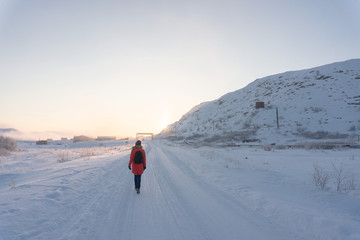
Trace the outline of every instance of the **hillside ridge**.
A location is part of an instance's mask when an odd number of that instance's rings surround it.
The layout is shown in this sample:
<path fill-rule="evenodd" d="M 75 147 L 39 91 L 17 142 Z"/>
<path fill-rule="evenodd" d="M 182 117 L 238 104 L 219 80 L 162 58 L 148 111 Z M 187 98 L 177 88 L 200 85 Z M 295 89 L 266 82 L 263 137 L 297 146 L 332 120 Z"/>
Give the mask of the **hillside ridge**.
<path fill-rule="evenodd" d="M 193 140 L 199 139 L 210 142 L 219 141 L 234 142 L 245 141 L 249 139 L 255 139 L 264 143 L 298 141 L 313 139 L 319 140 L 356 139 L 360 134 L 360 59 L 353 59 L 342 62 L 333 63 L 318 67 L 295 71 L 290 71 L 269 76 L 255 80 L 243 88 L 226 94 L 215 100 L 199 104 L 182 116 L 180 120 L 170 125 L 159 134 L 160 138 Z M 256 109 L 256 102 L 262 102 L 265 106 Z"/>

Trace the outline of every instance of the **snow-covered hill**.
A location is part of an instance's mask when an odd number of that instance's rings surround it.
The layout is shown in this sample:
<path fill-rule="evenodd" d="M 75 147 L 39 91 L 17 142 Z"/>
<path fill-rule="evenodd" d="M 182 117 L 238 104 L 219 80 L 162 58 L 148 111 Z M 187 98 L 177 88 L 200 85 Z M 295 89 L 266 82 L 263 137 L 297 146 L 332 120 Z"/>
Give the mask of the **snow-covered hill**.
<path fill-rule="evenodd" d="M 287 72 L 255 80 L 244 88 L 227 94 L 214 101 L 202 103 L 189 111 L 178 121 L 170 125 L 160 133 L 160 137 L 171 139 L 199 139 L 210 142 L 216 141 L 237 142 L 259 139 L 263 143 L 282 143 L 315 139 L 340 139 L 348 141 L 358 141 L 360 133 L 360 58 L 304 70 Z M 256 102 L 264 102 L 264 108 L 256 108 Z"/>

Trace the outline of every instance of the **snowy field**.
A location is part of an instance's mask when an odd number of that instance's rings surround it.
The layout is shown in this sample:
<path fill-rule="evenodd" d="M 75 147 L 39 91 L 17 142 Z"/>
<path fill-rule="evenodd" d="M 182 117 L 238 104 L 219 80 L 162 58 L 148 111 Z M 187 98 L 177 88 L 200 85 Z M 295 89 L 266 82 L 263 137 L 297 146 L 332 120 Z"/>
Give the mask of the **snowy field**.
<path fill-rule="evenodd" d="M 261 147 L 220 148 L 212 147 L 194 147 L 157 140 L 143 142 L 147 156 L 147 168 L 142 177 L 141 195 L 137 195 L 134 189 L 133 176 L 127 167 L 132 142 L 121 141 L 80 143 L 72 144 L 37 146 L 28 142 L 21 142 L 19 146 L 21 151 L 0 157 L 0 240 L 28 240 L 55 239 L 72 240 L 152 239 L 156 240 L 183 239 L 222 239 L 251 239 L 262 240 L 323 239 L 360 240 L 360 149 L 318 150 L 292 149 L 265 149 Z M 313 176 L 316 169 L 321 177 L 328 177 L 322 189 L 314 184 Z"/>

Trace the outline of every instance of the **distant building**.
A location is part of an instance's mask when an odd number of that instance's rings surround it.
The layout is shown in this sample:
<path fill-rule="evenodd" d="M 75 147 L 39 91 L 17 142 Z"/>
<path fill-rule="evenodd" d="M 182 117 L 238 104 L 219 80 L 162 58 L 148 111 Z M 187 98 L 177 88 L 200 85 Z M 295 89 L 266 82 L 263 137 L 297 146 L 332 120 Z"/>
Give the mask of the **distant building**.
<path fill-rule="evenodd" d="M 73 142 L 77 142 L 92 141 L 96 139 L 92 138 L 82 135 L 78 136 L 74 136 L 73 141 Z"/>
<path fill-rule="evenodd" d="M 98 136 L 95 140 L 99 141 L 103 141 L 116 140 L 116 136 Z"/>

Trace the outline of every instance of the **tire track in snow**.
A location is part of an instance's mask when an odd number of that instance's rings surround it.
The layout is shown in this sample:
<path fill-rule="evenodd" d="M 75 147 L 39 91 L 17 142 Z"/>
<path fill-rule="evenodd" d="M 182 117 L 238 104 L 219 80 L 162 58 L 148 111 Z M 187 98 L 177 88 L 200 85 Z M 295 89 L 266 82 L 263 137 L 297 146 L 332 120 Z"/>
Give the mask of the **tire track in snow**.
<path fill-rule="evenodd" d="M 122 219 L 118 216 L 123 213 L 116 208 L 116 212 L 113 208 L 118 206 L 118 201 L 121 195 L 126 195 L 126 192 L 123 186 L 126 181 L 126 161 L 122 157 L 118 158 L 113 156 L 114 160 L 102 167 L 94 170 L 95 171 L 84 179 L 81 179 L 81 185 L 79 188 L 84 187 L 84 189 L 92 189 L 78 198 L 84 197 L 80 202 L 84 204 L 80 206 L 75 206 L 74 213 L 72 214 L 73 218 L 68 221 L 66 225 L 61 228 L 62 234 L 62 239 L 113 239 L 101 236 L 112 236 L 112 233 L 117 231 L 114 225 Z"/>

